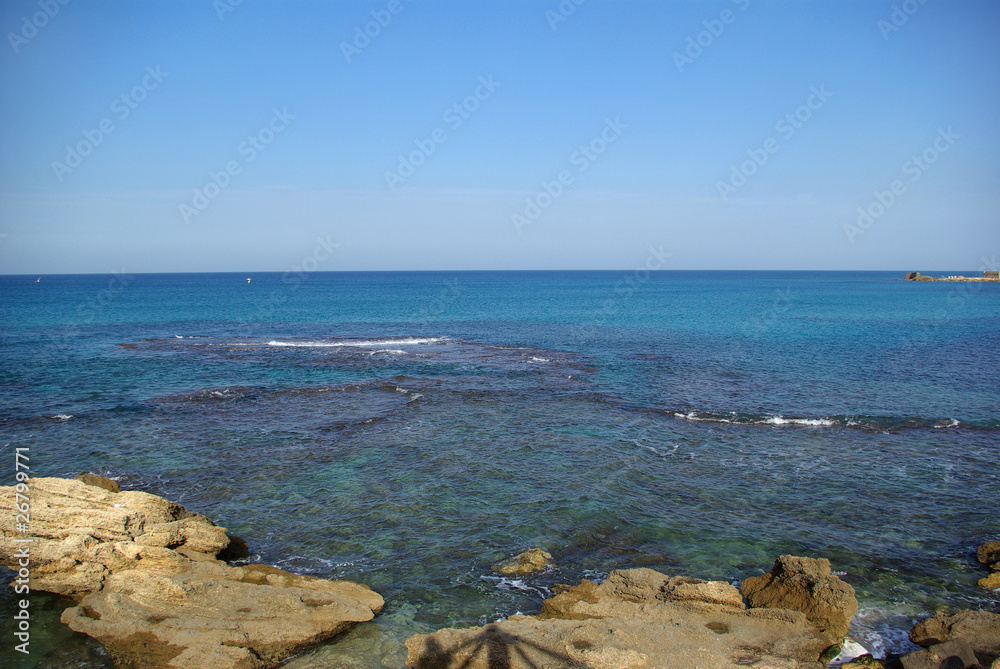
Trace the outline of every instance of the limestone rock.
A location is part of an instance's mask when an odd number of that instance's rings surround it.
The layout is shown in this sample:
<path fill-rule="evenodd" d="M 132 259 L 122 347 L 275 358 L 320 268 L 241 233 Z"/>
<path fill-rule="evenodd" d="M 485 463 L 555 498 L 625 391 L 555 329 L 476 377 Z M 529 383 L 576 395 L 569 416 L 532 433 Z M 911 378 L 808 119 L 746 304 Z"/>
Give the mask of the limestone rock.
<path fill-rule="evenodd" d="M 777 559 L 770 574 L 745 579 L 741 585 L 741 591 L 750 607 L 783 608 L 802 612 L 831 644 L 842 642 L 858 606 L 853 588 L 831 573 L 829 560 L 783 555 Z"/>
<path fill-rule="evenodd" d="M 565 590 L 544 602 L 540 618 L 586 619 L 614 615 L 618 602 L 648 603 L 674 601 L 686 602 L 697 608 L 729 607 L 744 609 L 745 605 L 739 591 L 728 582 L 707 582 L 685 577 L 669 577 L 647 568 L 612 571 L 604 582 L 599 585 L 585 579 L 579 585 Z"/>
<path fill-rule="evenodd" d="M 193 669 L 208 667 L 270 667 L 297 651 L 338 634 L 355 623 L 369 621 L 382 606 L 382 598 L 362 585 L 299 576 L 256 565 L 239 568 L 200 560 L 179 573 L 154 573 L 132 569 L 111 575 L 102 591 L 85 596 L 78 606 L 65 610 L 61 620 L 77 632 L 85 633 L 101 642 L 120 665 L 183 667 Z M 144 658 L 150 651 L 157 659 L 152 663 Z"/>
<path fill-rule="evenodd" d="M 178 568 L 190 560 L 173 549 L 183 548 L 213 558 L 230 543 L 225 528 L 216 526 L 207 518 L 157 496 L 138 491 L 112 492 L 102 487 L 76 479 L 38 478 L 29 480 L 29 494 L 31 507 L 32 569 L 31 587 L 76 598 L 100 589 L 105 578 L 114 572 L 137 567 L 141 560 L 145 568 Z M 21 536 L 14 526 L 14 490 L 0 487 L 0 531 L 5 536 Z M 0 547 L 0 562 L 11 565 L 15 544 L 4 541 Z"/>
<path fill-rule="evenodd" d="M 1000 571 L 994 571 L 987 576 L 982 578 L 977 582 L 979 586 L 991 590 L 1000 589 Z"/>
<path fill-rule="evenodd" d="M 892 665 L 893 669 L 979 669 L 981 666 L 972 650 L 965 641 L 951 641 L 934 645 L 928 648 L 908 654 L 900 658 Z"/>
<path fill-rule="evenodd" d="M 490 669 L 497 667 L 524 669 L 547 667 L 683 669 L 749 665 L 779 669 L 822 669 L 817 660 L 828 644 L 800 612 L 775 609 L 746 610 L 738 591 L 729 584 L 668 576 L 649 569 L 614 570 L 601 585 L 587 580 L 545 601 L 539 616 L 518 616 L 480 628 L 447 629 L 407 639 L 407 666 L 417 669 Z"/>
<path fill-rule="evenodd" d="M 538 548 L 533 548 L 505 561 L 499 563 L 493 566 L 494 571 L 506 575 L 525 575 L 540 571 L 551 565 L 552 555 Z"/>
<path fill-rule="evenodd" d="M 85 474 L 79 479 L 38 478 L 27 481 L 31 508 L 31 588 L 63 594 L 78 600 L 78 605 L 63 611 L 62 622 L 101 641 L 121 667 L 192 669 L 261 669 L 274 666 L 293 652 L 342 632 L 354 623 L 370 620 L 382 609 L 383 599 L 362 584 L 305 577 L 260 564 L 234 568 L 216 557 L 246 552 L 246 542 L 228 537 L 225 529 L 177 504 L 151 494 L 133 491 L 115 492 L 109 480 Z M 15 527 L 13 487 L 0 488 L 0 562 L 16 568 L 18 544 L 6 539 L 27 536 Z"/>
<path fill-rule="evenodd" d="M 979 562 L 990 567 L 994 571 L 1000 571 L 1000 541 L 992 541 L 985 543 L 978 547 L 977 552 L 977 558 Z"/>
<path fill-rule="evenodd" d="M 729 582 L 713 581 L 706 582 L 684 577 L 674 577 L 661 587 L 661 599 L 675 601 L 688 601 L 729 606 L 741 609 L 745 608 L 745 604 L 739 590 Z"/>
<path fill-rule="evenodd" d="M 914 643 L 926 647 L 950 641 L 963 641 L 968 643 L 982 664 L 987 666 L 1000 656 L 1000 615 L 984 611 L 964 610 L 955 614 L 939 613 L 933 617 L 918 622 L 911 631 L 909 637 Z"/>
<path fill-rule="evenodd" d="M 886 665 L 885 660 L 875 658 L 870 654 L 867 654 L 854 658 L 848 663 L 841 665 L 840 669 L 885 669 Z"/>
<path fill-rule="evenodd" d="M 83 473 L 74 478 L 87 484 L 102 488 L 111 492 L 116 493 L 121 492 L 121 489 L 118 483 L 110 479 L 90 473 Z"/>

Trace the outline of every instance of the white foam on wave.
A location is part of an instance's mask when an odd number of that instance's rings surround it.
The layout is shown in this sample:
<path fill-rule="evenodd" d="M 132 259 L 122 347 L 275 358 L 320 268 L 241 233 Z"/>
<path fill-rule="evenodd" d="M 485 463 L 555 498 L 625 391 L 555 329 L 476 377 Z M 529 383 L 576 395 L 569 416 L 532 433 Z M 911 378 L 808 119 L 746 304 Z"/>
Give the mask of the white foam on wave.
<path fill-rule="evenodd" d="M 957 427 L 960 425 L 960 421 L 956 419 L 950 418 L 945 421 L 937 422 L 933 427 L 936 429 L 945 429 Z"/>
<path fill-rule="evenodd" d="M 724 423 L 731 423 L 732 421 L 728 419 L 722 418 L 698 416 L 696 412 L 688 412 L 687 414 L 681 413 L 674 413 L 675 417 L 682 419 L 693 421 L 717 422 Z"/>
<path fill-rule="evenodd" d="M 762 421 L 764 424 L 777 425 L 798 425 L 812 427 L 831 427 L 836 425 L 835 421 L 824 418 L 820 419 L 800 418 L 786 418 L 779 415 L 769 417 Z"/>
<path fill-rule="evenodd" d="M 383 347 L 431 344 L 447 340 L 445 337 L 417 338 L 412 336 L 411 338 L 368 340 L 342 341 L 329 342 L 325 341 L 310 341 L 292 342 L 273 340 L 267 342 L 267 346 L 282 347 L 325 348 L 356 347 Z M 397 351 L 404 354 L 404 351 Z"/>
<path fill-rule="evenodd" d="M 672 414 L 677 418 L 685 420 L 703 422 L 711 422 L 723 424 L 731 424 L 770 425 L 779 426 L 792 425 L 810 427 L 832 427 L 838 424 L 834 420 L 827 418 L 787 418 L 781 415 L 768 416 L 763 418 L 752 418 L 748 420 L 738 418 L 734 412 L 731 418 L 719 415 L 703 414 L 692 411 L 687 413 L 676 412 Z"/>
<path fill-rule="evenodd" d="M 70 414 L 57 414 L 50 417 L 53 419 L 61 421 L 66 421 L 72 418 L 74 416 Z"/>
<path fill-rule="evenodd" d="M 545 358 L 536 356 L 532 356 L 530 359 L 531 362 L 541 362 L 543 363 L 550 362 L 550 359 Z"/>
<path fill-rule="evenodd" d="M 919 608 L 903 604 L 896 604 L 883 607 L 860 607 L 851 623 L 850 635 L 864 645 L 874 657 L 881 658 L 890 653 L 905 654 L 921 648 L 909 640 L 908 635 L 917 619 L 923 616 L 923 612 Z"/>
<path fill-rule="evenodd" d="M 524 592 L 536 593 L 544 599 L 548 597 L 550 593 L 547 588 L 541 587 L 536 587 L 529 585 L 522 579 L 511 579 L 501 576 L 480 576 L 481 580 L 494 582 L 498 590 L 518 590 Z"/>

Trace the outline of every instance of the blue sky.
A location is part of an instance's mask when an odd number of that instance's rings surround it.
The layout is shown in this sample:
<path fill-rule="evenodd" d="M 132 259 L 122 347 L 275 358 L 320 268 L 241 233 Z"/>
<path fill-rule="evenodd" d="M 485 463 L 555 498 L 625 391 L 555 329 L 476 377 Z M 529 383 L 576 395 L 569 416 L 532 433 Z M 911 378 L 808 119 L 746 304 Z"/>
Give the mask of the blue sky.
<path fill-rule="evenodd" d="M 1000 3 L 941 0 L 807 2 L 748 0 L 670 2 L 385 0 L 377 2 L 222 0 L 125 2 L 20 0 L 2 3 L 0 58 L 0 273 L 33 273 L 288 270 L 326 243 L 322 270 L 515 269 L 628 269 L 644 264 L 651 247 L 671 253 L 666 269 L 975 269 L 1000 254 Z"/>

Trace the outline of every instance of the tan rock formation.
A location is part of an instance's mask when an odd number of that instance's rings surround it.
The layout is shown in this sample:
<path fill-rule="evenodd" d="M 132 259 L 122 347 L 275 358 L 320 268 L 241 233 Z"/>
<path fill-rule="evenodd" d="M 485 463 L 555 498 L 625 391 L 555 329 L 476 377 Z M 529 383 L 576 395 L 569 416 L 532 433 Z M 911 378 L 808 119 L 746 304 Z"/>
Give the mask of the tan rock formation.
<path fill-rule="evenodd" d="M 943 612 L 917 623 L 911 631 L 909 636 L 911 641 L 926 648 L 949 641 L 962 641 L 967 642 L 983 665 L 988 666 L 1000 656 L 1000 615 L 984 611 L 964 610 L 952 615 Z"/>
<path fill-rule="evenodd" d="M 432 634 L 412 636 L 406 643 L 408 651 L 407 665 L 416 669 L 468 669 L 566 667 L 597 669 L 649 668 L 672 669 L 716 669 L 749 665 L 779 669 L 822 669 L 818 658 L 828 644 L 800 612 L 774 609 L 747 610 L 736 588 L 725 582 L 707 582 L 667 576 L 649 569 L 614 570 L 601 585 L 586 580 L 546 601 L 539 616 L 513 616 L 509 620 L 478 628 L 440 630 Z"/>
<path fill-rule="evenodd" d="M 987 576 L 980 579 L 977 582 L 979 586 L 991 590 L 1000 589 L 1000 571 L 994 571 Z"/>
<path fill-rule="evenodd" d="M 373 619 L 373 612 L 381 609 L 383 599 L 362 585 L 299 576 L 261 565 L 231 567 L 219 562 L 197 561 L 179 573 L 158 573 L 134 569 L 111 575 L 102 591 L 85 596 L 78 606 L 65 610 L 61 620 L 73 629 L 98 639 L 120 664 L 137 666 L 204 667 L 270 667 L 301 649 L 331 637 L 356 623 Z M 144 655 L 152 651 L 159 659 L 150 664 L 142 664 Z"/>
<path fill-rule="evenodd" d="M 493 570 L 504 575 L 527 575 L 544 569 L 551 566 L 552 555 L 538 548 L 533 548 L 507 560 L 501 562 L 493 566 Z"/>
<path fill-rule="evenodd" d="M 891 669 L 978 669 L 982 668 L 968 643 L 960 640 L 954 640 L 930 646 L 925 649 L 913 652 L 899 658 L 891 665 Z"/>
<path fill-rule="evenodd" d="M 215 558 L 222 553 L 246 548 L 227 537 L 225 529 L 169 500 L 141 492 L 115 492 L 114 481 L 86 474 L 76 479 L 39 478 L 29 480 L 30 518 L 28 534 L 19 530 L 14 521 L 14 489 L 0 487 L 0 531 L 6 538 L 32 538 L 31 544 L 0 541 L 0 561 L 11 567 L 17 563 L 16 550 L 24 545 L 30 546 L 31 572 L 30 587 L 76 598 L 79 604 L 66 610 L 61 619 L 73 629 L 90 635 L 103 643 L 119 665 L 127 667 L 191 669 L 255 669 L 270 667 L 297 650 L 335 635 L 355 623 L 372 619 L 383 607 L 383 598 L 361 584 L 304 577 L 263 565 L 233 567 Z"/>
<path fill-rule="evenodd" d="M 977 549 L 977 558 L 979 562 L 987 566 L 994 571 L 1000 571 L 1000 541 L 991 541 L 980 545 Z"/>
<path fill-rule="evenodd" d="M 842 642 L 847 632 L 849 624 L 858 607 L 854 589 L 832 574 L 829 560 L 783 555 L 777 559 L 770 574 L 745 579 L 741 585 L 741 591 L 750 607 L 759 607 L 789 609 L 802 612 L 831 644 Z"/>

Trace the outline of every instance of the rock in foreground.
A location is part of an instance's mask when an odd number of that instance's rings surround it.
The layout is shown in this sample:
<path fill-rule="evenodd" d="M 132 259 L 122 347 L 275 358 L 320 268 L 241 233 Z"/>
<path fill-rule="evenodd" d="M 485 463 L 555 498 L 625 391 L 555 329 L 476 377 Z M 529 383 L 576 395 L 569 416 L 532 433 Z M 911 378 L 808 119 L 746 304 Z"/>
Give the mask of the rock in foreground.
<path fill-rule="evenodd" d="M 1000 657 L 1000 615 L 985 611 L 964 610 L 952 615 L 941 613 L 917 623 L 909 634 L 910 641 L 927 648 L 950 641 L 962 641 L 967 643 L 983 666 L 988 666 Z"/>
<path fill-rule="evenodd" d="M 79 604 L 64 611 L 62 622 L 101 641 L 120 666 L 142 668 L 206 669 L 259 669 L 273 666 L 292 653 L 338 634 L 357 622 L 371 620 L 383 607 L 383 599 L 365 586 L 349 582 L 308 578 L 263 565 L 233 567 L 216 558 L 232 544 L 224 529 L 207 518 L 157 496 L 140 492 L 116 492 L 98 476 L 85 480 L 46 478 L 30 479 L 32 588 L 75 597 Z M 15 498 L 12 487 L 0 489 L 0 528 L 5 538 L 26 536 L 16 531 L 11 505 Z M 17 564 L 12 541 L 0 543 L 0 559 L 9 567 Z"/>
<path fill-rule="evenodd" d="M 849 623 L 857 611 L 858 605 L 854 589 L 832 574 L 829 560 L 783 555 L 777 559 L 770 574 L 745 579 L 741 585 L 741 590 L 750 606 L 796 610 L 804 613 L 811 623 L 821 632 L 831 645 L 842 642 L 848 630 Z"/>
<path fill-rule="evenodd" d="M 970 646 L 964 641 L 950 641 L 933 645 L 925 649 L 913 652 L 899 658 L 890 665 L 890 669 L 982 669 Z"/>
<path fill-rule="evenodd" d="M 513 616 L 508 620 L 479 628 L 445 629 L 426 635 L 416 635 L 407 640 L 407 666 L 417 669 L 491 669 L 495 667 L 530 669 L 574 667 L 594 669 L 690 669 L 694 667 L 713 669 L 750 665 L 775 669 L 820 669 L 819 656 L 828 644 L 801 612 L 773 609 L 746 609 L 738 590 L 726 582 L 707 582 L 667 576 L 649 569 L 614 570 L 601 585 L 586 580 L 546 601 L 540 616 Z"/>

